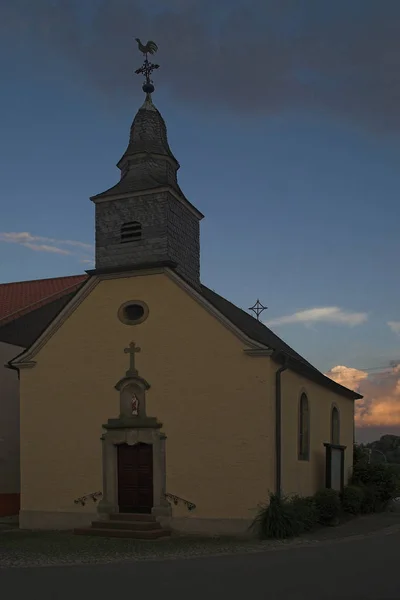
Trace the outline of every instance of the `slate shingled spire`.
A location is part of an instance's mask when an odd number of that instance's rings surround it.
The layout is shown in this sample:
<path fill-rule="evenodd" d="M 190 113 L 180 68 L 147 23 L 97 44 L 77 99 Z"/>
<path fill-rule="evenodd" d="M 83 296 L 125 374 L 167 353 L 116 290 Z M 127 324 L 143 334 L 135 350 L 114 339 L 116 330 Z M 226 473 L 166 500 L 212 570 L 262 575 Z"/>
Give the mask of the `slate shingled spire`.
<path fill-rule="evenodd" d="M 198 287 L 200 274 L 199 221 L 204 217 L 185 197 L 178 184 L 177 173 L 180 166 L 169 146 L 165 121 L 153 103 L 152 96 L 155 87 L 150 79 L 151 69 L 159 67 L 149 63 L 146 55 L 144 65 L 135 72 L 145 74 L 143 88 L 145 98 L 132 123 L 128 146 L 117 165 L 121 172 L 120 180 L 116 185 L 90 199 L 96 204 L 96 270 L 120 270 L 125 267 L 140 268 L 148 265 L 167 264 L 173 268 L 192 285 Z"/>
<path fill-rule="evenodd" d="M 167 129 L 163 118 L 153 103 L 151 94 L 147 94 L 144 102 L 138 111 L 131 126 L 128 146 L 117 165 L 121 172 L 120 182 L 115 186 L 94 198 L 98 198 L 112 194 L 151 189 L 161 185 L 171 185 L 178 193 L 182 193 L 177 182 L 177 172 L 180 166 L 170 149 L 167 137 Z"/>

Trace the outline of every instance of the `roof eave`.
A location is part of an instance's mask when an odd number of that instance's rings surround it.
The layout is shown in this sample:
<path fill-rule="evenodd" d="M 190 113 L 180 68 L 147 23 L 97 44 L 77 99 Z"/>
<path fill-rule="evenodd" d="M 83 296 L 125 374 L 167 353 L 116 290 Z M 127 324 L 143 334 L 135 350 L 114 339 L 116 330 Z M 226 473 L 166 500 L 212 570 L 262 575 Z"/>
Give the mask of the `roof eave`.
<path fill-rule="evenodd" d="M 306 364 L 299 361 L 280 351 L 275 351 L 270 358 L 281 364 L 287 363 L 288 368 L 302 375 L 324 387 L 328 388 L 342 396 L 343 396 L 352 400 L 358 400 L 363 398 L 363 396 L 336 382 L 325 375 L 316 369 L 312 369 Z"/>
<path fill-rule="evenodd" d="M 200 220 L 204 219 L 204 214 L 195 207 L 186 197 L 180 189 L 180 195 L 172 186 L 167 185 L 141 190 L 137 190 L 133 192 L 119 192 L 114 189 L 119 185 L 117 183 L 116 185 L 102 193 L 90 197 L 90 200 L 95 203 L 124 199 L 148 195 L 160 192 L 170 192 L 178 201 L 184 205 Z"/>
<path fill-rule="evenodd" d="M 153 152 L 129 152 L 129 145 L 127 149 L 117 163 L 116 166 L 119 170 L 122 170 L 124 162 L 130 158 L 146 158 L 150 155 L 157 158 L 158 157 L 164 159 L 168 159 L 178 171 L 180 168 L 180 164 L 171 151 L 166 154 L 164 154 Z"/>

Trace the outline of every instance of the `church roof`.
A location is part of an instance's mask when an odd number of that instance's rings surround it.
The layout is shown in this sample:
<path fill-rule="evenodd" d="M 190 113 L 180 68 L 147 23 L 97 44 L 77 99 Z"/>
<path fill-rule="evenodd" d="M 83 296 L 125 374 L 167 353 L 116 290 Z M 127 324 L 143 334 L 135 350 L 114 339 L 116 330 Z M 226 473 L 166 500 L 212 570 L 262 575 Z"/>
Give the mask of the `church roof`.
<path fill-rule="evenodd" d="M 176 163 L 177 162 L 169 146 L 167 135 L 167 130 L 165 122 L 161 114 L 154 105 L 150 94 L 147 94 L 144 102 L 138 111 L 131 126 L 129 142 L 128 146 L 120 162 L 126 156 L 131 156 L 145 153 L 168 156 Z"/>
<path fill-rule="evenodd" d="M 52 278 L 0 284 L 0 327 L 11 321 L 18 319 L 24 315 L 56 300 L 76 290 L 82 282 L 87 279 L 87 274 L 80 275 Z"/>
<path fill-rule="evenodd" d="M 313 366 L 275 334 L 266 326 L 251 315 L 230 302 L 202 284 L 201 288 L 202 294 L 205 298 L 209 302 L 244 333 L 250 338 L 275 350 L 283 352 L 292 358 L 303 363 L 312 369 L 317 370 Z"/>
<path fill-rule="evenodd" d="M 38 338 L 49 325 L 74 296 L 74 291 L 64 295 L 33 310 L 26 312 L 16 319 L 7 321 L 4 325 L 0 320 L 0 341 L 25 348 L 29 348 Z"/>
<path fill-rule="evenodd" d="M 48 326 L 58 314 L 69 302 L 81 286 L 89 278 L 88 274 L 72 277 L 68 277 L 7 284 L 0 285 L 0 340 L 9 343 L 28 348 Z M 333 391 L 354 400 L 362 398 L 359 394 L 337 383 L 317 370 L 314 366 L 294 350 L 265 325 L 246 312 L 202 284 L 200 290 L 202 297 L 249 338 L 266 346 L 274 351 L 273 358 L 282 364 L 287 358 L 289 368 Z M 15 301 L 15 307 L 12 306 L 12 297 Z"/>
<path fill-rule="evenodd" d="M 213 291 L 202 285 L 201 289 L 203 297 L 211 304 L 239 329 L 253 340 L 263 344 L 274 350 L 273 358 L 282 364 L 288 359 L 288 367 L 294 371 L 319 384 L 353 400 L 362 399 L 361 395 L 337 383 L 322 373 L 281 339 L 270 329 L 255 318 Z"/>
<path fill-rule="evenodd" d="M 158 173 L 144 167 L 140 177 L 130 177 L 129 174 L 121 178 L 119 182 L 110 188 L 103 192 L 91 197 L 91 201 L 124 194 L 130 194 L 138 192 L 147 192 L 150 190 L 157 190 L 161 187 L 166 185 L 162 177 L 157 177 Z M 177 192 L 190 204 L 191 204 L 186 198 L 179 186 L 176 182 L 172 187 Z M 191 206 L 198 212 L 201 212 L 192 205 Z"/>

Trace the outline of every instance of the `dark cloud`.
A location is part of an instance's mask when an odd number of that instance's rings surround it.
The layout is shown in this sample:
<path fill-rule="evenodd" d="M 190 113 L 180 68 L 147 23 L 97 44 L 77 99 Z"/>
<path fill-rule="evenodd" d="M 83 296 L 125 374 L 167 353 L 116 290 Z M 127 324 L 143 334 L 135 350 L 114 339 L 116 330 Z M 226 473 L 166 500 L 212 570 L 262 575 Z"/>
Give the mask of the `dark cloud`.
<path fill-rule="evenodd" d="M 360 428 L 356 428 L 356 443 L 368 443 L 374 441 L 379 440 L 382 435 L 396 435 L 400 436 L 400 426 L 393 425 L 395 426 L 383 427 L 376 427 Z"/>
<path fill-rule="evenodd" d="M 156 0 L 34 0 L 3 0 L 0 11 L 3 30 L 10 35 L 33 41 L 50 53 L 56 53 L 71 62 L 86 83 L 115 100 L 125 98 L 133 86 L 131 75 L 139 60 L 133 37 L 156 40 L 160 48 L 157 58 L 163 67 L 157 73 L 157 84 L 164 87 L 180 103 L 191 102 L 199 108 L 208 109 L 213 106 L 221 110 L 249 116 L 278 114 L 286 110 L 302 108 L 308 111 L 323 111 L 348 120 L 374 131 L 400 132 L 400 1 L 394 0 L 269 0 Z"/>

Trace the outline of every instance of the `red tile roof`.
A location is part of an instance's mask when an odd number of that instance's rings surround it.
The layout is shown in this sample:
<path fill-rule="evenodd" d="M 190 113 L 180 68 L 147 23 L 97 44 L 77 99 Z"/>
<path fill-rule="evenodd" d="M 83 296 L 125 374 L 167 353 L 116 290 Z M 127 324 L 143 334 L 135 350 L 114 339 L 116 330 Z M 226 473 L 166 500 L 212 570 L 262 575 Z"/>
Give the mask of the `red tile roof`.
<path fill-rule="evenodd" d="M 14 320 L 63 296 L 76 290 L 88 277 L 85 273 L 81 275 L 62 277 L 10 283 L 0 284 L 0 327 Z"/>

